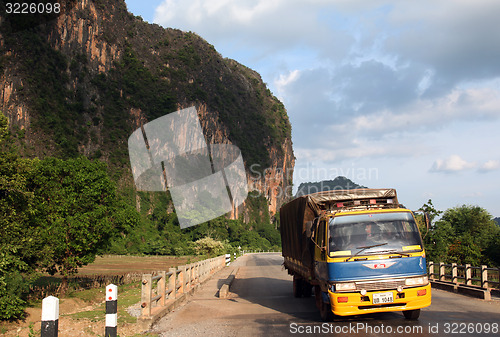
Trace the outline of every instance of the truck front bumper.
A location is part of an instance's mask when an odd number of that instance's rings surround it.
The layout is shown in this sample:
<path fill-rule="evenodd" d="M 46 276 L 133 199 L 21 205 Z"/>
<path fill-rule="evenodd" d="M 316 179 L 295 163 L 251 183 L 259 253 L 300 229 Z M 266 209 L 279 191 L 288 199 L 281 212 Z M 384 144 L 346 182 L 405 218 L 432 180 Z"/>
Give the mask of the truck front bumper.
<path fill-rule="evenodd" d="M 402 293 L 398 293 L 396 290 L 372 291 L 363 296 L 360 292 L 350 293 L 340 293 L 328 292 L 332 311 L 335 315 L 344 316 L 383 312 L 402 311 L 420 309 L 431 305 L 431 285 L 430 284 L 420 287 L 408 288 L 404 289 Z M 373 295 L 377 293 L 387 293 L 392 292 L 394 302 L 381 304 L 373 304 Z"/>

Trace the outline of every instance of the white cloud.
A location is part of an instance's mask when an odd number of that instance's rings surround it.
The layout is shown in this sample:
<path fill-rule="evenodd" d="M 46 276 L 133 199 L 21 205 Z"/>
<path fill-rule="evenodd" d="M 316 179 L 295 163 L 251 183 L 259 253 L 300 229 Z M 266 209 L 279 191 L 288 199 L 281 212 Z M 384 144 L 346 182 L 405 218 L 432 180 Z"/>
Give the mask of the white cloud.
<path fill-rule="evenodd" d="M 498 160 L 490 160 L 486 162 L 479 168 L 480 173 L 481 172 L 487 172 L 496 170 L 500 169 L 500 161 Z"/>
<path fill-rule="evenodd" d="M 395 109 L 386 109 L 359 116 L 345 122 L 339 125 L 333 125 L 332 129 L 336 130 L 350 127 L 356 130 L 367 132 L 384 133 L 402 130 L 408 131 L 419 132 L 423 129 L 431 129 L 442 128 L 460 120 L 468 121 L 482 119 L 496 119 L 500 118 L 500 90 L 489 88 L 472 88 L 470 89 L 455 89 L 447 95 L 437 99 L 418 99 L 405 105 Z"/>
<path fill-rule="evenodd" d="M 300 75 L 300 71 L 296 69 L 296 70 L 291 71 L 287 74 L 280 74 L 279 78 L 274 81 L 274 83 L 276 87 L 281 100 L 284 100 L 282 95 L 285 93 L 286 89 L 287 86 L 294 82 L 298 79 Z"/>
<path fill-rule="evenodd" d="M 334 101 L 327 101 L 320 89 L 310 90 L 299 117 L 292 117 L 292 121 L 301 121 L 293 124 L 292 130 L 300 136 L 309 135 L 300 142 L 295 142 L 297 148 L 302 148 L 296 158 L 307 160 L 316 156 L 328 156 L 327 161 L 340 161 L 351 158 L 367 158 L 388 157 L 413 158 L 434 152 L 437 144 L 432 140 L 446 141 L 450 143 L 441 145 L 447 147 L 456 142 L 458 136 L 461 141 L 466 142 L 465 146 L 476 144 L 485 137 L 494 136 L 486 131 L 481 133 L 481 126 L 484 121 L 498 124 L 500 119 L 500 91 L 488 88 L 475 89 L 474 88 L 456 90 L 441 99 L 421 99 L 395 109 L 386 109 L 368 114 L 341 114 Z M 288 91 L 288 95 L 295 98 L 301 97 L 299 92 Z M 304 82 L 305 77 L 301 77 L 293 86 Z M 457 129 L 458 124 L 462 128 L 451 133 L 442 131 Z M 309 86 L 305 83 L 307 89 L 315 86 Z M 322 110 L 329 111 L 329 115 Z M 310 155 L 304 155 L 309 151 Z"/>
<path fill-rule="evenodd" d="M 436 160 L 430 170 L 432 172 L 438 172 L 451 173 L 458 172 L 470 169 L 475 167 L 476 165 L 475 163 L 466 161 L 457 155 L 452 155 L 444 160 L 440 159 Z"/>
<path fill-rule="evenodd" d="M 245 50 L 247 54 L 259 54 L 261 58 L 270 53 L 275 53 L 285 49 L 292 49 L 301 44 L 320 46 L 330 35 L 327 25 L 317 20 L 318 11 L 325 5 L 320 3 L 310 3 L 298 0 L 258 0 L 254 1 L 248 0 L 235 1 L 229 0 L 165 0 L 155 11 L 154 22 L 164 26 L 193 31 L 206 39 L 218 48 L 230 43 L 229 49 Z"/>

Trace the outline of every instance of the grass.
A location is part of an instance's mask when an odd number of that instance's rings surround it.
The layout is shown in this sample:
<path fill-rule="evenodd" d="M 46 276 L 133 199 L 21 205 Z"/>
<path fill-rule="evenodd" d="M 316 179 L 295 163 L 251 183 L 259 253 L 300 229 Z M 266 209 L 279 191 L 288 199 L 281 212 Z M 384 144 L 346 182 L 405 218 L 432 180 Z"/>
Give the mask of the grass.
<path fill-rule="evenodd" d="M 68 316 L 72 318 L 77 320 L 82 319 L 86 319 L 92 322 L 97 322 L 104 321 L 105 317 L 105 309 L 103 305 L 102 305 L 97 309 L 80 312 L 72 314 L 63 314 L 60 316 Z"/>
<path fill-rule="evenodd" d="M 65 315 L 70 317 L 73 319 L 87 319 L 93 322 L 105 321 L 105 304 L 104 300 L 105 292 L 105 287 L 99 288 L 69 293 L 69 297 L 78 298 L 90 304 L 104 301 L 91 310 Z M 126 308 L 139 302 L 141 298 L 141 290 L 139 282 L 135 282 L 129 284 L 121 285 L 118 290 L 118 324 L 127 323 L 136 323 L 137 318 L 132 316 L 127 312 Z"/>
<path fill-rule="evenodd" d="M 80 291 L 73 291 L 68 294 L 67 297 L 80 299 L 90 304 L 92 303 L 99 302 L 104 298 L 105 288 L 106 287 L 102 287 L 100 288 L 96 288 Z"/>

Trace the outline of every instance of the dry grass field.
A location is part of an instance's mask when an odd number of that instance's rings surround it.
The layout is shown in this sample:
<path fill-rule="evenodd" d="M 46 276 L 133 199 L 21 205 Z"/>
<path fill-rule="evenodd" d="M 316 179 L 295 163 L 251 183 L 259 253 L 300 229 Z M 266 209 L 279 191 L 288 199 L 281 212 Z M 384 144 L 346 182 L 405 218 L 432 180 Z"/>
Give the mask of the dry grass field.
<path fill-rule="evenodd" d="M 101 257 L 97 257 L 94 263 L 83 267 L 78 271 L 78 276 L 97 275 L 121 275 L 131 273 L 149 273 L 155 271 L 168 271 L 169 268 L 191 263 L 197 261 L 199 258 L 191 256 L 184 256 L 180 257 L 172 256 L 124 256 L 106 255 Z"/>

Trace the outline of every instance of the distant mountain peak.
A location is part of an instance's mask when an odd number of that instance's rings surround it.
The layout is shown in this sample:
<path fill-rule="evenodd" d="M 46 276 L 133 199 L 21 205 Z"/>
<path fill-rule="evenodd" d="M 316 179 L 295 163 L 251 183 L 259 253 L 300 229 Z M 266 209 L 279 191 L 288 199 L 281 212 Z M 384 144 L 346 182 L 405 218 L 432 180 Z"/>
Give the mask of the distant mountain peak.
<path fill-rule="evenodd" d="M 367 187 L 357 184 L 351 180 L 343 176 L 339 176 L 332 180 L 325 180 L 318 182 L 311 182 L 301 183 L 296 194 L 296 197 L 309 194 L 323 191 L 336 190 L 347 190 L 352 189 L 367 188 Z"/>

